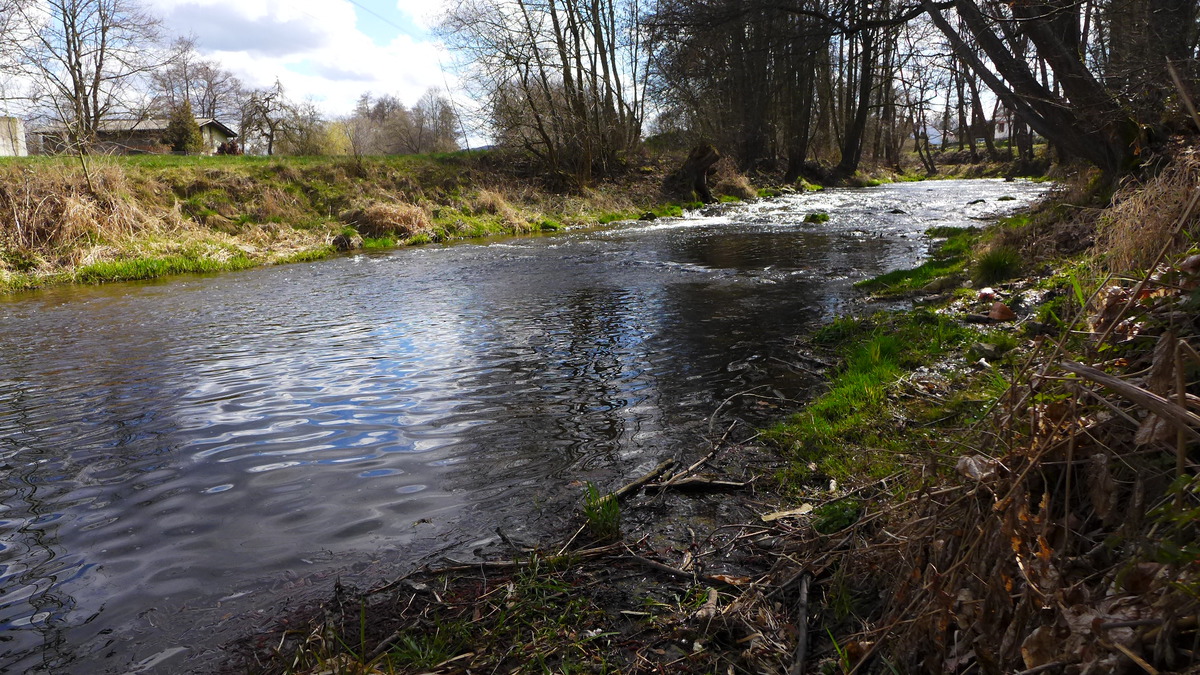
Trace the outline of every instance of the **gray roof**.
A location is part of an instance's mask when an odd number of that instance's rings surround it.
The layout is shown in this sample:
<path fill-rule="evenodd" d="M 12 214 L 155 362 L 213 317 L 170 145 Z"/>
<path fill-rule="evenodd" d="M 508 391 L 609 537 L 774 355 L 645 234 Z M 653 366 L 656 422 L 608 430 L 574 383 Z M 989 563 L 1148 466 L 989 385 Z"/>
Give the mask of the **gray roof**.
<path fill-rule="evenodd" d="M 116 119 L 104 120 L 99 124 L 98 131 L 102 133 L 126 133 L 142 131 L 151 132 L 164 132 L 169 124 L 169 120 L 165 118 L 147 118 L 145 119 Z M 236 137 L 237 135 L 233 130 L 215 118 L 196 118 L 196 124 L 202 128 L 210 125 L 220 130 L 228 137 Z M 69 130 L 63 125 L 57 124 L 36 129 L 35 133 L 63 133 Z"/>

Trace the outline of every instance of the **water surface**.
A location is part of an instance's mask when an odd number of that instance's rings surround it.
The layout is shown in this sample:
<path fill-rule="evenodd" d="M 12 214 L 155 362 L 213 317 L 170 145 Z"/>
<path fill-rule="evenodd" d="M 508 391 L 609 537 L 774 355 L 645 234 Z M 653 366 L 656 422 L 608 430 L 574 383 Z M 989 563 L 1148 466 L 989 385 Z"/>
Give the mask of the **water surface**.
<path fill-rule="evenodd" d="M 182 672 L 210 664 L 222 637 L 307 592 L 327 592 L 332 576 L 350 570 L 380 575 L 444 547 L 465 553 L 486 542 L 496 524 L 531 534 L 558 526 L 577 502 L 581 479 L 613 488 L 668 456 L 688 457 L 707 447 L 710 415 L 731 394 L 754 387 L 797 397 L 804 383 L 783 370 L 744 367 L 785 353 L 789 340 L 853 302 L 852 281 L 919 262 L 930 242 L 919 234 L 933 225 L 978 225 L 978 218 L 1016 208 L 1043 191 L 1037 184 L 994 181 L 939 181 L 797 195 L 685 217 L 551 236 L 415 248 L 218 275 L 88 288 L 63 288 L 0 299 L 0 672 Z M 823 225 L 802 222 L 814 210 L 832 215 Z"/>

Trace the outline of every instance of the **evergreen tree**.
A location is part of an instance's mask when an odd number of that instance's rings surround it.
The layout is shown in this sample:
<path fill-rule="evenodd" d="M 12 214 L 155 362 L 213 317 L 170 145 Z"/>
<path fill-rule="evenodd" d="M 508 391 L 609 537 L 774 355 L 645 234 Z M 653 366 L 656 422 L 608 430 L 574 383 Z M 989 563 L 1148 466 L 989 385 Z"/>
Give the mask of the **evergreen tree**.
<path fill-rule="evenodd" d="M 189 154 L 197 154 L 203 150 L 203 136 L 194 116 L 190 102 L 185 100 L 172 110 L 164 137 L 163 142 L 171 147 L 173 151 Z"/>

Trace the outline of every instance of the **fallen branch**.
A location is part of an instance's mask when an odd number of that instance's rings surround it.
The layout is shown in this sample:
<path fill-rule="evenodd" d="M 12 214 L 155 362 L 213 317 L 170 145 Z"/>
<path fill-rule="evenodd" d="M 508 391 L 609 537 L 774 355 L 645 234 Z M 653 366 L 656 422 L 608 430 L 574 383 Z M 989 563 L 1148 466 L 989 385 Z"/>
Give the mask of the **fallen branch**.
<path fill-rule="evenodd" d="M 714 492 L 726 492 L 742 490 L 752 485 L 754 481 L 741 482 L 707 479 L 694 476 L 677 480 L 673 478 L 665 482 L 659 483 L 651 483 L 645 486 L 645 490 L 649 493 L 656 493 L 668 490 L 677 490 L 683 492 L 701 493 Z"/>
<path fill-rule="evenodd" d="M 809 588 L 812 576 L 805 572 L 801 580 L 799 599 L 797 603 L 797 628 L 799 632 L 796 649 L 790 675 L 803 675 L 805 671 L 808 642 L 808 621 L 807 616 Z"/>
<path fill-rule="evenodd" d="M 684 579 L 693 579 L 696 575 L 691 574 L 674 567 L 638 555 L 627 549 L 627 557 L 635 561 L 644 566 Z"/>
<path fill-rule="evenodd" d="M 439 568 L 429 569 L 425 572 L 430 575 L 438 575 L 451 572 L 497 569 L 499 570 L 524 568 L 534 563 L 533 558 L 524 560 L 484 561 L 473 563 L 461 563 Z M 553 564 L 597 557 L 617 552 L 623 544 L 613 544 L 605 546 L 582 550 L 562 555 L 549 556 L 537 559 L 539 563 L 546 563 Z"/>
<path fill-rule="evenodd" d="M 606 496 L 605 498 L 612 497 L 619 501 L 634 493 L 644 485 L 659 477 L 675 465 L 676 461 L 673 457 L 662 462 L 649 472 L 636 480 L 622 487 Z"/>

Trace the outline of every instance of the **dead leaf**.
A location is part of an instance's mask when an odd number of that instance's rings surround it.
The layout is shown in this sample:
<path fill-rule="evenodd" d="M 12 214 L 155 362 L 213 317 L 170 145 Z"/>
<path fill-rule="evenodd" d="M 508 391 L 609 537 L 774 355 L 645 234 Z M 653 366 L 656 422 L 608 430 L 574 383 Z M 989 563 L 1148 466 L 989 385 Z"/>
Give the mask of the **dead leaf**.
<path fill-rule="evenodd" d="M 1049 626 L 1041 626 L 1032 632 L 1023 642 L 1021 646 L 1021 653 L 1026 669 L 1033 669 L 1054 661 L 1057 653 L 1058 640 L 1054 634 L 1053 628 Z"/>
<path fill-rule="evenodd" d="M 719 598 L 718 592 L 714 589 L 710 587 L 708 590 L 708 596 L 706 602 L 696 612 L 695 617 L 698 621 L 707 622 L 711 621 L 716 615 Z"/>
<path fill-rule="evenodd" d="M 1103 453 L 1097 453 L 1092 456 L 1088 469 L 1088 476 L 1089 496 L 1096 513 L 1105 523 L 1109 523 L 1116 504 L 1117 485 L 1110 472 L 1108 456 Z"/>
<path fill-rule="evenodd" d="M 735 576 L 720 574 L 712 574 L 711 578 L 733 586 L 739 586 L 748 584 L 752 581 L 749 577 Z"/>
<path fill-rule="evenodd" d="M 783 510 L 767 514 L 761 517 L 764 522 L 773 522 L 783 518 L 803 516 L 813 511 L 813 505 L 806 503 L 797 508 L 787 510 Z"/>
<path fill-rule="evenodd" d="M 1194 274 L 1200 271 L 1200 254 L 1195 254 L 1187 258 L 1179 264 L 1179 269 L 1188 274 Z"/>
<path fill-rule="evenodd" d="M 1165 420 L 1150 412 L 1142 422 L 1137 431 L 1134 438 L 1135 445 L 1142 446 L 1156 441 L 1163 442 L 1169 442 L 1174 440 L 1175 435 L 1173 426 Z"/>
<path fill-rule="evenodd" d="M 1174 351 L 1176 339 L 1169 331 L 1160 337 L 1154 349 L 1151 368 L 1145 382 L 1146 388 L 1161 396 L 1167 396 L 1174 387 Z"/>
<path fill-rule="evenodd" d="M 995 302 L 988 314 L 989 318 L 999 321 L 1010 321 L 1017 318 L 1015 312 L 1002 302 Z"/>
<path fill-rule="evenodd" d="M 965 477 L 976 481 L 985 482 L 996 477 L 997 461 L 978 455 L 973 456 L 966 456 L 959 459 L 956 465 L 956 470 Z"/>

